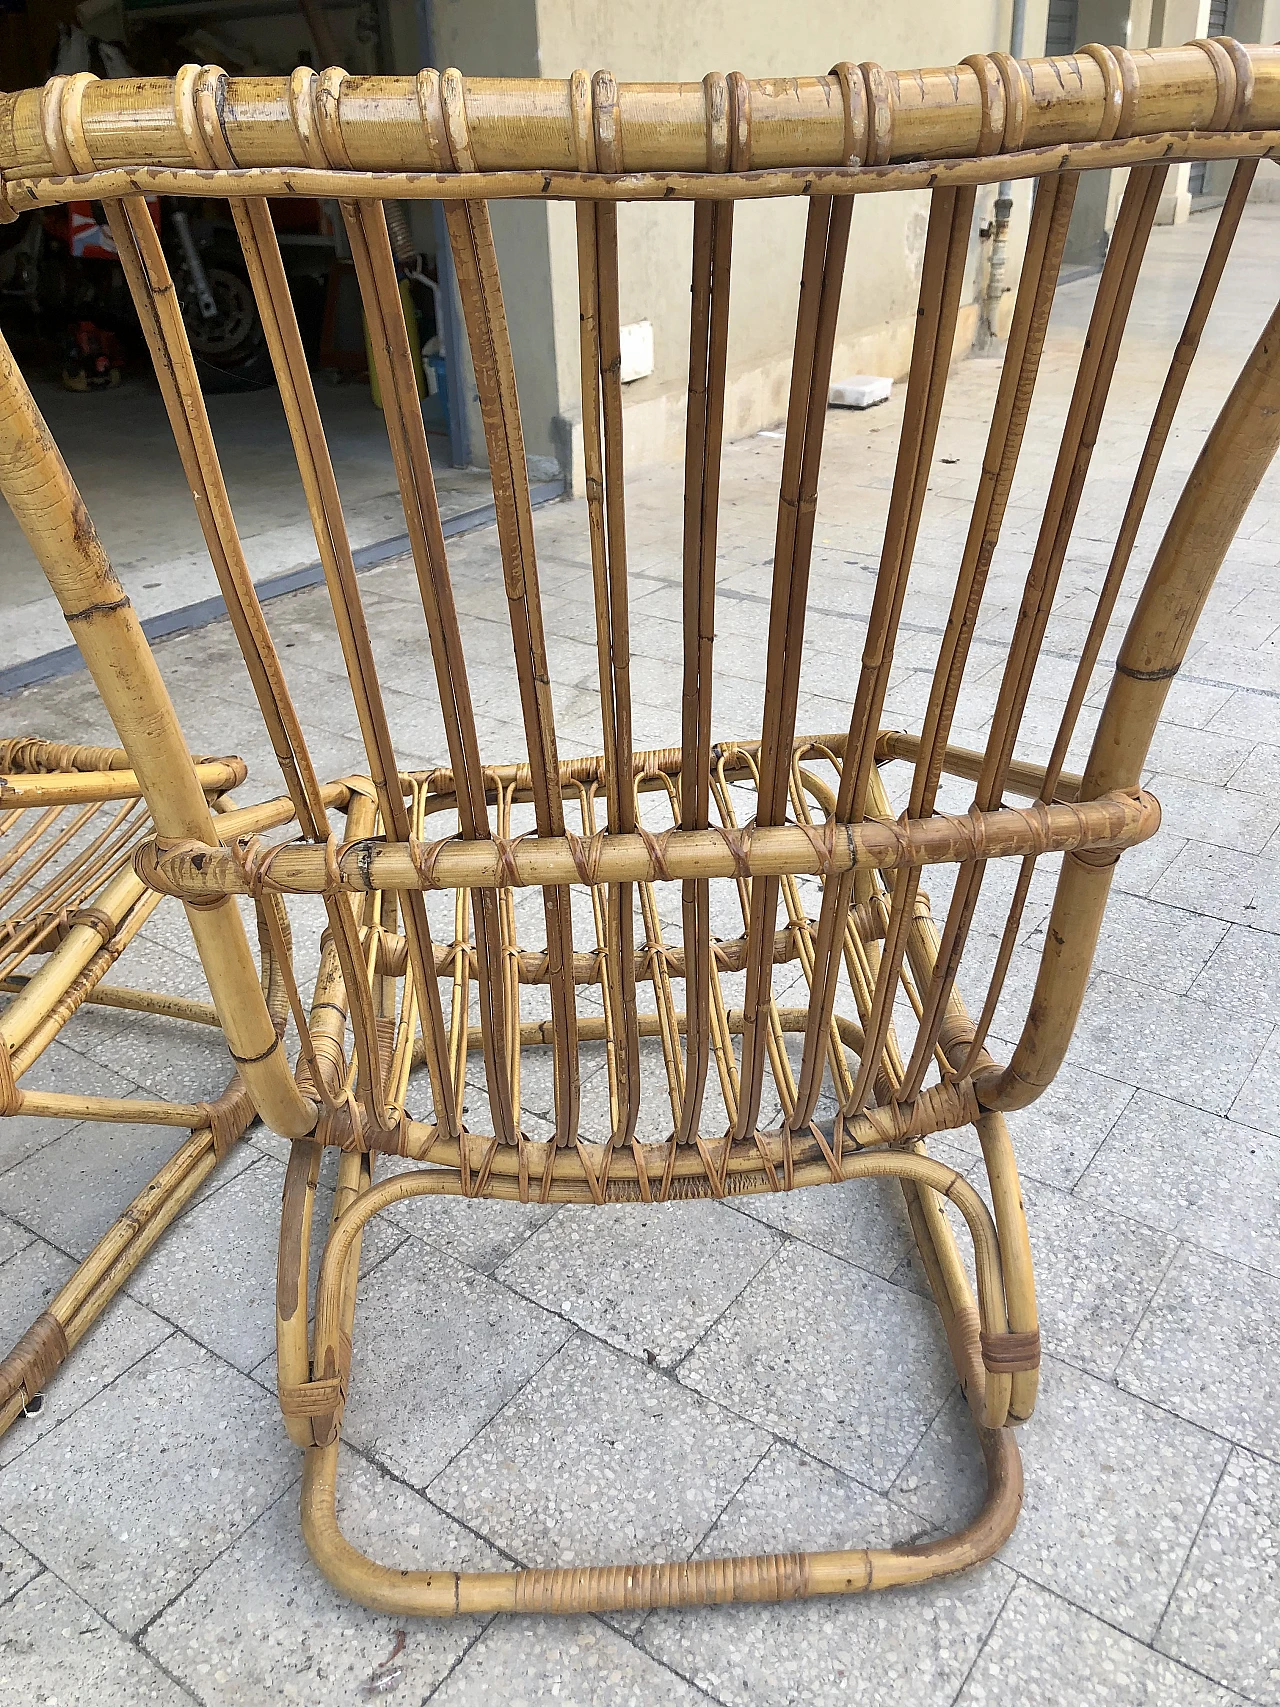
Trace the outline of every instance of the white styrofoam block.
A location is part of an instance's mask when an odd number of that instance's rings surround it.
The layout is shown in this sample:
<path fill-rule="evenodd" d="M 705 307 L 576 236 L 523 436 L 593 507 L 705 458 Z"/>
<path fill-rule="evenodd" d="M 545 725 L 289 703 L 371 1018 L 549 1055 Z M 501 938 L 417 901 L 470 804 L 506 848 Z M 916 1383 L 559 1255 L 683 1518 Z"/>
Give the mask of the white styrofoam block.
<path fill-rule="evenodd" d="M 627 383 L 649 376 L 654 370 L 654 342 L 652 322 L 642 321 L 620 327 L 621 381 Z"/>
<path fill-rule="evenodd" d="M 828 406 L 865 409 L 887 401 L 891 395 L 893 380 L 887 377 L 870 375 L 857 375 L 831 384 L 828 400 Z"/>

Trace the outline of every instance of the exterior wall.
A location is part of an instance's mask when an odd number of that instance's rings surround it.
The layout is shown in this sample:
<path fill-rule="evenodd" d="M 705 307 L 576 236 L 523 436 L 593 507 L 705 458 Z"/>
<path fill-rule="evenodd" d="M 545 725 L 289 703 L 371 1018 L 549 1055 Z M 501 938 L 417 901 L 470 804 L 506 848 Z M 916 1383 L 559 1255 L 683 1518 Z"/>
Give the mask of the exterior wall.
<path fill-rule="evenodd" d="M 573 0 L 536 0 L 540 75 L 566 78 L 576 67 L 608 67 L 621 81 L 698 80 L 710 69 L 740 70 L 750 77 L 823 71 L 841 58 L 873 59 L 894 68 L 955 62 L 969 53 L 1008 46 L 1010 20 L 1009 0 L 959 0 L 944 8 L 886 7 L 871 0 L 818 0 L 780 15 L 773 5 L 709 0 L 692 9 L 678 0 L 657 0 L 636 10 Z M 619 210 L 622 323 L 647 319 L 654 327 L 655 370 L 625 388 L 627 451 L 631 464 L 676 460 L 682 455 L 687 376 L 692 210 L 689 206 L 632 207 Z M 741 204 L 736 211 L 725 433 L 737 437 L 782 419 L 785 413 L 806 208 L 802 202 Z M 857 209 L 837 342 L 835 375 L 869 372 L 901 376 L 907 367 L 927 218 L 927 195 L 868 197 Z M 561 399 L 560 447 L 565 462 L 578 441 L 578 318 L 573 209 L 564 205 L 547 208 L 555 338 L 544 359 L 554 362 Z M 957 347 L 967 350 L 977 326 L 987 243 L 975 236 Z M 1009 283 L 1015 285 L 1030 192 L 1017 187 Z M 978 226 L 989 219 L 994 189 L 980 194 Z"/>
<path fill-rule="evenodd" d="M 877 0 L 811 0 L 784 13 L 760 0 L 708 0 L 694 9 L 682 0 L 651 0 L 641 9 L 586 0 L 500 0 L 483 8 L 468 0 L 416 0 L 420 18 L 428 18 L 435 63 L 471 74 L 566 77 L 576 68 L 608 67 L 621 81 L 698 80 L 710 69 L 737 69 L 752 77 L 822 71 L 841 58 L 873 59 L 893 68 L 954 63 L 970 52 L 1008 48 L 1013 0 L 954 0 L 946 6 L 885 6 Z M 545 474 L 553 457 L 582 489 L 576 249 L 571 205 L 494 206 L 493 216 L 517 367 L 527 451 L 536 474 Z M 634 467 L 683 455 L 692 221 L 690 206 L 630 206 L 619 209 L 622 321 L 650 321 L 654 335 L 654 372 L 624 388 L 628 460 Z M 736 212 L 726 432 L 737 437 L 778 421 L 785 413 L 805 208 L 800 201 L 742 204 Z M 868 197 L 858 206 L 837 339 L 835 376 L 864 372 L 901 376 L 907 368 L 927 216 L 926 194 Z M 1205 34 L 1210 0 L 1079 0 L 1079 40 L 1122 42 L 1134 50 Z M 1067 260 L 1096 266 L 1104 253 L 1127 173 L 1093 174 L 1081 187 Z M 991 218 L 995 187 L 981 191 L 956 354 L 966 353 L 978 327 L 989 240 L 979 233 Z M 1229 26 L 1243 40 L 1280 37 L 1280 0 L 1236 0 Z M 1015 185 L 1004 316 L 1011 314 L 1030 201 L 1029 185 Z M 1042 53 L 1049 0 L 1027 0 L 1023 54 Z M 1175 168 L 1159 218 L 1173 221 L 1189 212 L 1188 167 Z M 464 375 L 472 461 L 483 461 L 483 439 L 470 375 Z M 1280 171 L 1264 165 L 1255 194 L 1280 196 Z M 1229 167 L 1208 182 L 1213 194 L 1225 188 Z M 415 0 L 388 0 L 393 12 Z"/>

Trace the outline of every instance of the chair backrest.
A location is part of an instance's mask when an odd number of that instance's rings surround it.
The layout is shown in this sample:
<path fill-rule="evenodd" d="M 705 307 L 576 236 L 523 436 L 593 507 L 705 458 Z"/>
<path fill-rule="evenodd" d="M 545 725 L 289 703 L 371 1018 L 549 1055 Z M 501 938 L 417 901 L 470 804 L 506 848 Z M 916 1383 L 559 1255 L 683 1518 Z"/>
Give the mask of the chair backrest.
<path fill-rule="evenodd" d="M 452 1139 L 466 1126 L 464 1067 L 474 985 L 491 1133 L 519 1140 L 521 1038 L 553 1044 L 547 1138 L 627 1142 L 643 1134 L 641 1045 L 656 1036 L 666 1065 L 645 1092 L 671 1104 L 666 1131 L 681 1142 L 756 1141 L 764 1117 L 808 1132 L 833 1092 L 844 1125 L 892 1139 L 1029 1102 L 1054 1078 L 1077 1016 L 1116 859 L 1157 827 L 1159 807 L 1139 788 L 1151 736 L 1218 568 L 1280 440 L 1276 318 L 1249 357 L 1175 503 L 1122 638 L 1082 775 L 1067 772 L 1194 355 L 1260 160 L 1280 145 L 1280 51 L 1217 40 L 1136 55 L 1095 45 L 1059 61 L 977 55 L 957 67 L 897 75 L 869 63 L 784 82 L 709 75 L 701 85 L 623 85 L 604 72 L 545 83 L 300 71 L 287 78 L 231 78 L 211 67 L 115 85 L 83 74 L 0 100 L 0 169 L 10 211 L 100 197 L 150 346 L 204 534 L 302 833 L 281 850 L 217 850 L 198 791 L 181 780 L 182 750 L 165 697 L 144 642 L 7 359 L 0 381 L 3 482 L 91 662 L 160 831 L 146 867 L 152 882 L 184 896 L 245 1076 L 273 1076 L 267 1118 L 296 1133 L 314 1116 L 264 1029 L 224 893 L 264 888 L 323 893 L 350 1001 L 367 1143 L 395 1149 L 404 1125 L 369 979 L 369 920 L 347 898 L 373 891 L 393 898 L 373 922 L 396 943 L 412 994 L 395 1049 L 421 1025 L 436 1130 Z M 142 196 L 227 197 L 275 366 L 365 748 L 381 839 L 334 844 L 322 786 L 240 543 L 166 257 Z M 912 190 L 930 197 L 915 336 L 860 659 L 848 658 L 836 729 L 797 728 L 813 637 L 815 515 L 837 316 L 861 196 Z M 395 733 L 267 197 L 336 197 L 356 268 L 424 615 L 419 699 L 433 675 L 442 749 L 433 774 L 400 777 Z M 599 756 L 562 759 L 516 382 L 489 213 L 491 199 L 551 197 L 576 205 L 586 499 L 577 594 L 597 645 Z M 665 745 L 636 750 L 632 669 L 639 631 L 627 561 L 617 208 L 634 200 L 694 225 L 678 656 Z M 732 646 L 716 567 L 735 207 L 740 200 L 791 197 L 808 202 L 771 576 L 759 607 L 764 692 L 759 726 L 737 727 L 717 707 Z M 1147 242 L 1170 171 L 1185 160 L 1239 162 L 1088 606 L 1073 585 L 1072 620 L 1045 653 L 1070 542 Z M 492 472 L 503 587 L 479 624 L 451 576 L 384 204 L 390 198 L 442 202 Z M 932 620 L 904 628 L 967 274 L 978 187 L 1033 178 L 1034 208 L 981 471 L 954 553 L 927 563 Z M 998 557 L 1081 172 L 1130 168 L 1029 551 Z M 987 1048 L 1039 866 L 1064 856 L 1035 988 L 1013 1019 L 1021 1038 L 1006 1067 Z M 471 691 L 501 605 L 524 762 L 482 750 Z M 996 860 L 1001 921 L 982 940 L 989 970 L 971 1021 L 955 990 Z M 607 1044 L 609 1109 L 589 1130 L 582 1119 L 581 1042 Z M 541 888 L 546 948 L 517 953 L 519 887 Z M 906 733 L 883 728 L 906 654 L 923 685 Z M 987 677 L 980 748 L 954 742 L 958 711 L 979 674 Z M 926 867 L 956 867 L 940 934 L 922 895 Z M 462 891 L 437 946 L 427 901 L 441 889 Z M 911 767 L 906 795 L 891 803 L 878 768 L 894 758 Z M 521 1021 L 521 982 L 548 986 L 542 1019 Z M 809 986 L 798 1010 L 776 996 L 778 966 Z M 960 783 L 973 784 L 968 811 L 945 813 Z M 582 985 L 599 984 L 601 1011 L 583 1006 Z M 678 914 L 660 886 L 681 881 Z"/>

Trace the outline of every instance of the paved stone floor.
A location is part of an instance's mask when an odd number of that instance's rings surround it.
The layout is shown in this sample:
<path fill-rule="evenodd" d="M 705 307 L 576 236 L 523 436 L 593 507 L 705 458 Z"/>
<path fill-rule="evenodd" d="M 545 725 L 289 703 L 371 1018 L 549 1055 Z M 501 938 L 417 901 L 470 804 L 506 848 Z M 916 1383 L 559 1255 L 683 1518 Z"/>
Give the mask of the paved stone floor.
<path fill-rule="evenodd" d="M 339 1600 L 309 1562 L 298 1529 L 299 1458 L 282 1433 L 273 1392 L 273 1268 L 283 1146 L 257 1129 L 50 1387 L 44 1411 L 0 1440 L 0 1700 L 38 1704 L 425 1702 L 1016 1704 L 1201 1707 L 1280 1702 L 1280 1028 L 1280 609 L 1275 538 L 1280 479 L 1272 475 L 1218 582 L 1151 759 L 1166 822 L 1156 841 L 1126 856 L 1070 1061 L 1051 1094 L 1013 1122 L 1038 1265 L 1047 1356 L 1041 1405 L 1022 1435 L 1028 1494 L 1020 1527 L 995 1563 L 926 1588 L 840 1602 L 558 1622 L 472 1619 L 407 1627 Z M 599 1213 L 436 1202 L 389 1211 L 366 1245 L 341 1510 L 355 1540 L 406 1566 L 539 1565 L 900 1539 L 961 1521 L 973 1503 L 972 1441 L 892 1193 L 855 1185 L 785 1199 Z M 13 1119 L 0 1125 L 0 1317 L 7 1333 L 24 1323 L 168 1151 L 163 1133 Z M 1046 645 L 1024 752 L 1043 759 L 1161 376 L 1212 227 L 1206 217 L 1155 235 Z M 868 416 L 830 416 L 800 727 L 837 729 L 865 620 L 901 399 Z M 720 733 L 756 730 L 780 435 L 764 433 L 726 449 L 718 622 Z M 893 718 L 917 719 L 979 464 L 997 366 L 977 359 L 954 369 L 891 698 Z M 961 739 L 981 741 L 1094 286 L 1083 280 L 1060 291 L 1033 423 L 960 716 Z M 1275 297 L 1280 210 L 1252 210 L 1195 372 L 1116 621 L 1123 624 L 1174 489 Z M 680 474 L 638 473 L 629 497 L 638 744 L 676 739 Z M 227 1065 L 219 1044 L 101 1011 L 81 1013 L 39 1067 L 47 1084 L 204 1095 L 221 1088 Z M 584 512 L 567 502 L 536 518 L 557 708 L 566 752 L 596 750 Z M 211 627 L 158 648 L 194 749 L 245 754 L 258 792 L 279 790 L 226 627 Z M 321 592 L 276 602 L 270 611 L 321 772 L 341 773 L 362 763 Z M 405 763 L 443 756 L 409 569 L 395 563 L 362 578 Z M 495 759 L 521 754 L 493 537 L 463 538 L 451 554 L 478 671 L 483 747 Z M 6 701 L 5 729 L 111 738 L 83 676 Z M 196 991 L 202 982 L 180 914 L 160 912 L 121 965 L 120 979 Z M 1048 905 L 1036 890 L 1015 962 L 1003 1048 L 1019 1020 Z M 314 966 L 317 918 L 298 909 L 299 962 Z M 974 1144 L 958 1133 L 933 1148 L 968 1167 Z"/>

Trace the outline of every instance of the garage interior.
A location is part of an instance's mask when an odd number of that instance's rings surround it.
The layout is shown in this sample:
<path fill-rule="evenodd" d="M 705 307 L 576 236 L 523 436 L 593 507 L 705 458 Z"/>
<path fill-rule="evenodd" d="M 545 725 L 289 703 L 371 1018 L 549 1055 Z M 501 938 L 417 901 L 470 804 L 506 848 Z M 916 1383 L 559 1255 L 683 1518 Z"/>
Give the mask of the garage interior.
<path fill-rule="evenodd" d="M 218 591 L 147 352 L 100 205 L 87 202 L 25 215 L 0 229 L 0 327 L 24 370 L 117 569 L 153 636 L 208 618 Z M 103 76 L 170 75 L 184 62 L 218 63 L 233 74 L 280 74 L 300 64 L 340 64 L 355 72 L 411 71 L 429 60 L 429 15 L 410 0 L 308 0 L 302 7 L 279 0 L 0 0 L 0 89 L 39 85 L 55 72 L 91 71 Z M 156 198 L 151 208 L 174 277 L 250 569 L 264 596 L 319 577 L 316 547 L 256 307 L 225 204 Z M 314 201 L 271 206 L 359 565 L 369 566 L 407 548 L 395 476 L 369 363 L 358 290 L 337 204 Z M 475 465 L 447 354 L 452 288 L 447 266 L 442 303 L 435 210 L 423 203 L 399 205 L 389 217 L 412 347 L 421 353 L 420 393 L 441 509 L 452 533 L 489 517 L 489 473 Z M 9 627 L 0 685 L 7 691 L 56 673 L 71 660 L 66 627 L 8 508 L 0 512 L 0 599 Z M 560 491 L 553 465 L 533 470 L 540 499 Z M 130 446 L 128 478 L 120 480 L 120 444 Z"/>

